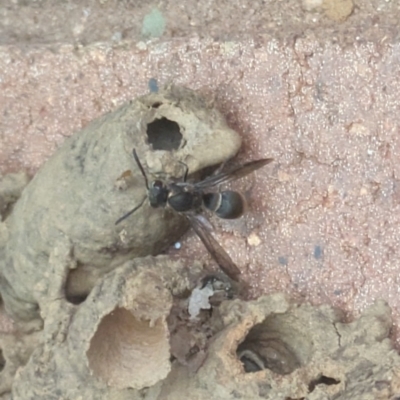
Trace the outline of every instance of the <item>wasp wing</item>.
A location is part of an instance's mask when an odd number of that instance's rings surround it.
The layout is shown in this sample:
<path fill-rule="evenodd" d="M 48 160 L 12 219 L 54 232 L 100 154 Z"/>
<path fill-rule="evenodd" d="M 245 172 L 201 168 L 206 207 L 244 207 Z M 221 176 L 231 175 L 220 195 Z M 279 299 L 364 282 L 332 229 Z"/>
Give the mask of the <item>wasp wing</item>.
<path fill-rule="evenodd" d="M 193 186 L 198 189 L 203 189 L 211 187 L 234 180 L 238 179 L 245 176 L 258 169 L 259 169 L 273 161 L 274 160 L 271 158 L 264 159 L 254 160 L 233 168 L 225 172 L 222 172 L 214 176 L 210 176 L 201 181 L 194 184 Z"/>
<path fill-rule="evenodd" d="M 223 248 L 216 240 L 212 235 L 208 227 L 194 214 L 186 214 L 190 222 L 192 227 L 201 240 L 208 251 L 226 275 L 230 278 L 235 281 L 239 281 L 239 276 L 241 272 L 235 264 L 231 258 Z"/>

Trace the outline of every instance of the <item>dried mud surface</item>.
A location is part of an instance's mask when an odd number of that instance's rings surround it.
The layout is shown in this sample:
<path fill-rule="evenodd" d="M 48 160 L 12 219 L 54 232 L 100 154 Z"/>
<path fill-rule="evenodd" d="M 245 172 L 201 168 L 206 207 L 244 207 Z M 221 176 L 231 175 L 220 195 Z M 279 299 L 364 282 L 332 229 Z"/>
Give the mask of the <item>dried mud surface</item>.
<path fill-rule="evenodd" d="M 183 87 L 169 86 L 164 89 L 139 98 L 92 122 L 89 126 L 66 141 L 29 183 L 25 174 L 9 174 L 0 183 L 1 220 L 0 225 L 0 291 L 5 310 L 13 319 L 18 329 L 8 335 L 22 336 L 23 340 L 14 339 L 15 350 L 9 349 L 11 341 L 4 340 L 3 391 L 11 387 L 10 381 L 18 366 L 15 359 L 23 366 L 34 348 L 29 339 L 38 337 L 39 333 L 31 333 L 43 329 L 42 340 L 48 335 L 60 342 L 64 341 L 74 306 L 84 302 L 93 287 L 102 277 L 128 260 L 159 254 L 180 237 L 188 225 L 184 216 L 173 212 L 162 203 L 150 204 L 148 190 L 156 177 L 165 180 L 183 178 L 182 163 L 192 176 L 199 170 L 226 161 L 238 151 L 241 141 L 239 135 L 227 126 L 225 119 L 212 105 L 192 91 Z M 141 284 L 141 293 L 135 295 L 135 289 L 126 289 L 129 300 L 114 300 L 114 311 L 100 320 L 98 311 L 93 320 L 100 325 L 95 336 L 86 338 L 92 341 L 90 349 L 86 349 L 91 370 L 111 386 L 140 388 L 154 384 L 169 372 L 169 359 L 168 330 L 166 324 L 170 299 L 153 293 L 145 291 L 145 284 Z M 97 358 L 107 358 L 113 346 L 124 348 L 130 343 L 129 331 L 135 331 L 139 337 L 137 346 L 123 356 L 128 359 L 136 357 L 143 343 L 152 342 L 154 363 L 144 354 L 149 369 L 146 378 L 137 372 L 138 365 L 133 368 L 133 373 L 123 375 L 109 363 L 103 365 Z M 157 306 L 152 307 L 152 295 L 164 305 L 163 318 L 151 318 L 148 313 L 157 313 Z M 99 350 L 111 335 L 116 337 L 116 345 L 107 345 L 104 350 Z M 64 354 L 59 360 L 54 359 L 52 365 L 56 372 L 65 359 Z M 143 300 L 142 307 L 148 311 L 144 323 L 139 309 Z M 43 386 L 43 392 L 37 396 L 44 398 L 53 396 Z M 166 364 L 162 371 L 159 357 L 163 354 Z M 120 288 L 110 284 L 110 290 L 120 294 Z M 30 390 L 30 377 L 22 380 Z M 117 328 L 118 335 L 114 335 L 114 328 L 126 324 L 127 328 Z M 140 280 L 137 276 L 132 285 L 139 285 Z M 212 150 L 205 155 L 204 149 L 210 146 Z M 96 300 L 96 306 L 101 307 L 101 301 Z M 78 334 L 69 332 L 72 339 Z M 129 216 L 117 223 L 124 215 Z M 148 324 L 153 330 L 146 331 Z M 161 370 L 157 376 L 155 368 Z M 145 300 L 140 297 L 146 293 Z"/>
<path fill-rule="evenodd" d="M 27 364 L 17 372 L 13 386 L 13 399 L 57 399 L 61 395 L 66 398 L 107 399 L 218 399 L 361 399 L 365 400 L 392 399 L 400 394 L 400 358 L 388 337 L 392 323 L 389 307 L 383 302 L 378 302 L 363 313 L 359 319 L 350 324 L 342 322 L 343 314 L 326 306 L 317 307 L 291 304 L 282 293 L 264 297 L 254 301 L 226 300 L 203 315 L 200 323 L 181 323 L 187 311 L 187 295 L 201 270 L 201 265 L 172 260 L 165 256 L 144 258 L 129 262 L 109 273 L 92 291 L 85 302 L 78 306 L 72 306 L 61 300 L 53 301 L 46 311 L 46 321 L 41 342 L 35 349 Z M 180 311 L 173 304 L 173 297 L 179 298 Z M 170 356 L 180 352 L 180 358 Z"/>
<path fill-rule="evenodd" d="M 203 168 L 220 163 L 233 156 L 240 148 L 240 136 L 228 127 L 222 115 L 190 90 L 172 86 L 163 91 L 141 97 L 94 121 L 86 128 L 69 139 L 63 145 L 35 176 L 22 193 L 12 212 L 1 225 L 3 231 L 0 290 L 7 311 L 16 321 L 41 323 L 40 310 L 48 301 L 52 258 L 65 257 L 57 267 L 66 284 L 66 296 L 72 301 L 85 297 L 99 278 L 125 261 L 133 258 L 159 254 L 180 238 L 188 225 L 184 217 L 164 207 L 154 208 L 148 203 L 145 179 L 132 154 L 134 148 L 145 168 L 151 185 L 155 175 L 158 179 L 181 178 L 183 162 L 192 174 Z M 116 221 L 137 206 L 136 211 L 118 225 Z M 204 150 L 211 146 L 213 150 L 208 151 L 206 155 Z M 4 193 L 8 193 L 4 180 Z"/>
<path fill-rule="evenodd" d="M 349 324 L 340 322 L 343 316 L 337 311 L 325 306 L 317 307 L 290 304 L 281 293 L 246 302 L 237 300 L 223 302 L 218 311 L 222 328 L 210 341 L 206 360 L 195 373 L 185 366 L 173 364 L 171 373 L 166 379 L 148 390 L 144 399 L 182 399 L 189 398 L 197 400 L 210 398 L 221 399 L 371 399 L 393 399 L 400 394 L 400 358 L 388 337 L 391 325 L 390 308 L 382 301 L 372 306 L 357 320 Z M 246 371 L 245 363 L 253 360 L 250 373 Z M 260 363 L 268 368 L 259 368 Z"/>
<path fill-rule="evenodd" d="M 34 351 L 27 365 L 18 371 L 13 384 L 13 399 L 57 399 L 60 393 L 66 398 L 117 399 L 140 398 L 133 390 L 151 386 L 166 377 L 170 371 L 170 350 L 167 320 L 172 304 L 172 294 L 178 295 L 189 288 L 192 274 L 199 273 L 200 265 L 184 264 L 166 257 L 147 257 L 128 262 L 106 275 L 93 289 L 85 302 L 78 306 L 72 305 L 63 299 L 54 300 L 46 309 L 46 317 L 41 343 Z"/>

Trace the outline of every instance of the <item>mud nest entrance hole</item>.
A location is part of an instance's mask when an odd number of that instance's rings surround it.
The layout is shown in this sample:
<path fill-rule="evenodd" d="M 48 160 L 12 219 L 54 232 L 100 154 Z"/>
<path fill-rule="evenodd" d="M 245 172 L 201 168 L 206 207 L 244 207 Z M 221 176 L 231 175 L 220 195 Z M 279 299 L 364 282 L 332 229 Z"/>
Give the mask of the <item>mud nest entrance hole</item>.
<path fill-rule="evenodd" d="M 322 385 L 320 384 L 327 385 L 335 385 L 340 383 L 340 381 L 333 378 L 322 375 L 320 375 L 320 376 L 309 383 L 309 392 L 311 393 L 315 389 L 317 385 Z"/>
<path fill-rule="evenodd" d="M 296 369 L 307 363 L 311 356 L 312 350 L 312 345 L 311 336 L 305 331 L 296 327 L 295 322 L 290 314 L 277 314 L 267 318 L 261 323 L 254 326 L 249 332 L 237 349 L 237 355 L 243 366 L 244 371 L 247 373 L 256 372 L 265 369 L 269 369 L 278 374 L 285 375 L 292 373 Z"/>
<path fill-rule="evenodd" d="M 180 126 L 175 122 L 163 117 L 163 118 L 155 120 L 147 125 L 147 129 L 148 143 L 152 146 L 154 150 L 167 150 L 169 151 L 178 149 L 180 147 L 182 140 L 182 135 L 180 131 Z"/>
<path fill-rule="evenodd" d="M 124 308 L 116 308 L 110 313 L 103 317 L 91 341 L 87 354 L 90 368 L 96 376 L 111 385 L 118 387 L 135 387 L 134 381 L 140 386 L 140 382 L 150 382 L 160 374 L 165 377 L 165 367 L 160 367 L 166 357 L 169 364 L 169 345 L 167 329 L 159 318 L 151 324 L 149 320 L 138 319 L 128 310 Z"/>
<path fill-rule="evenodd" d="M 237 351 L 237 355 L 242 364 L 245 373 L 257 372 L 265 369 L 269 369 L 278 374 L 285 375 L 289 374 L 308 363 L 312 355 L 313 350 L 312 339 L 312 332 L 308 332 L 305 324 L 290 313 L 285 314 L 278 314 L 270 316 L 261 323 L 253 326 L 243 341 L 239 345 Z M 309 393 L 313 392 L 318 385 L 336 385 L 340 383 L 340 380 L 325 375 L 321 373 L 314 379 L 309 382 Z"/>

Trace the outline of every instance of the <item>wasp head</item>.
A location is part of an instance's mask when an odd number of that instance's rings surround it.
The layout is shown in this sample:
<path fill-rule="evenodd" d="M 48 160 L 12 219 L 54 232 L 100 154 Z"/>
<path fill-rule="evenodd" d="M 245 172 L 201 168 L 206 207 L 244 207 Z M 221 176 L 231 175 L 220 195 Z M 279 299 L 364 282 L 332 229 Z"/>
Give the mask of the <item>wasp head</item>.
<path fill-rule="evenodd" d="M 169 190 L 163 182 L 159 180 L 155 180 L 157 181 L 152 182 L 151 186 L 150 186 L 148 195 L 150 203 L 151 206 L 155 208 L 159 207 L 163 207 L 167 204 Z"/>

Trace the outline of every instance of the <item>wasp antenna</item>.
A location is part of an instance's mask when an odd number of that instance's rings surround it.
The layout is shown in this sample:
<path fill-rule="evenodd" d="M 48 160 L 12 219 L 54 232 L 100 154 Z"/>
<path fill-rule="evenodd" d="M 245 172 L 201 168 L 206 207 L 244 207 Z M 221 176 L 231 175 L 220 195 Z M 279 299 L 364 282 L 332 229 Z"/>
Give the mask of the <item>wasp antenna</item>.
<path fill-rule="evenodd" d="M 117 225 L 124 220 L 134 213 L 134 212 L 142 206 L 147 196 L 145 196 L 141 202 L 140 204 L 118 219 L 115 223 L 115 225 Z"/>
<path fill-rule="evenodd" d="M 148 180 L 146 174 L 140 161 L 136 152 L 136 150 L 134 147 L 133 152 L 133 156 L 144 178 L 145 182 L 145 184 L 148 191 L 149 189 Z"/>
<path fill-rule="evenodd" d="M 179 162 L 184 168 L 183 182 L 186 182 L 187 180 L 189 169 L 187 165 L 183 162 L 179 161 Z"/>

